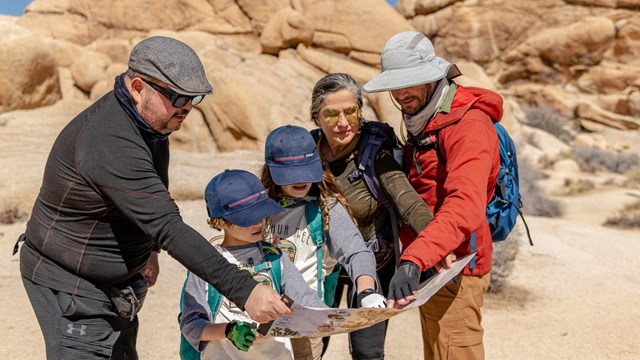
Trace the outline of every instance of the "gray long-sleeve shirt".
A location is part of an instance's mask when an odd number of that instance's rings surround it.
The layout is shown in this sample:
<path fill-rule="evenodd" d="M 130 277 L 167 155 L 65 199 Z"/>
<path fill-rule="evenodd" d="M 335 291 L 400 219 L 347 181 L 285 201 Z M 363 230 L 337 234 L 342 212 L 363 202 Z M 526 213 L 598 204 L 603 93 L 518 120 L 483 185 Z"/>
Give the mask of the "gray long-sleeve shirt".
<path fill-rule="evenodd" d="M 208 305 L 207 300 L 208 284 L 194 274 L 189 274 L 185 283 L 185 289 L 182 297 L 183 309 L 180 321 L 180 329 L 185 337 L 194 348 L 201 352 L 201 359 L 248 359 L 252 360 L 271 359 L 291 359 L 292 355 L 288 339 L 268 336 L 255 341 L 252 349 L 248 353 L 236 349 L 230 341 L 226 339 L 207 341 L 202 341 L 201 336 L 206 326 L 212 323 L 226 323 L 234 320 L 251 321 L 247 314 L 241 311 L 231 302 L 223 298 L 218 312 L 214 315 Z M 306 307 L 327 308 L 313 289 L 309 288 L 300 274 L 285 254 L 281 259 L 281 276 L 280 283 L 282 292 L 298 303 Z M 258 243 L 240 246 L 226 247 L 215 246 L 229 262 L 245 268 L 252 264 L 256 266 L 264 262 L 263 256 Z M 255 280 L 262 281 L 274 281 L 266 270 L 253 275 Z"/>

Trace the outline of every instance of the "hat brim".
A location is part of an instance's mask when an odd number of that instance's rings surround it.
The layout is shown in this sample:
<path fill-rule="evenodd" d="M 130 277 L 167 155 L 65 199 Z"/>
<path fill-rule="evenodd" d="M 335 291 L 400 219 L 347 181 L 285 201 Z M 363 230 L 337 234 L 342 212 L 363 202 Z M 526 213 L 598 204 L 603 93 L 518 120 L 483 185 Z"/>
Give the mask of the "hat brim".
<path fill-rule="evenodd" d="M 237 226 L 244 227 L 248 227 L 273 214 L 284 211 L 284 208 L 271 198 L 266 197 L 262 200 L 251 205 L 239 211 L 222 216 L 224 219 Z"/>
<path fill-rule="evenodd" d="M 425 84 L 437 81 L 445 77 L 453 78 L 461 74 L 455 65 L 439 57 L 435 57 L 432 61 L 415 67 L 398 69 L 390 69 L 384 70 L 364 85 L 363 90 L 370 93 L 396 90 L 409 87 Z M 452 75 L 451 73 L 455 68 L 455 71 Z"/>
<path fill-rule="evenodd" d="M 172 91 L 180 95 L 187 96 L 204 96 L 209 95 L 213 93 L 213 89 L 211 86 L 207 87 L 203 87 L 202 89 L 192 90 L 188 90 L 181 88 L 177 87 L 170 83 L 165 80 L 161 81 L 165 82 Z"/>
<path fill-rule="evenodd" d="M 306 183 L 318 183 L 322 181 L 323 177 L 323 172 L 321 160 L 317 158 L 317 160 L 306 164 L 292 165 L 287 165 L 269 164 L 269 168 L 272 179 L 276 185 L 281 186 Z"/>

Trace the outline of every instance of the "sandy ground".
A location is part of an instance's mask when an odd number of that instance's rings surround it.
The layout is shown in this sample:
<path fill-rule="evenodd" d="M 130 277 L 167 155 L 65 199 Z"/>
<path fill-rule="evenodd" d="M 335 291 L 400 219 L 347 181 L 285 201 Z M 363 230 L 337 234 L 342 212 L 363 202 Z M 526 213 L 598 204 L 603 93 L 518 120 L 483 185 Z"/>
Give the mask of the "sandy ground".
<path fill-rule="evenodd" d="M 521 246 L 509 288 L 503 296 L 488 296 L 483 312 L 486 335 L 485 344 L 487 359 L 640 359 L 640 311 L 637 305 L 640 298 L 640 282 L 637 275 L 640 232 L 610 229 L 599 225 L 606 216 L 630 199 L 629 190 L 613 189 L 580 196 L 562 198 L 568 213 L 562 220 L 528 216 L 536 247 Z M 14 240 L 24 229 L 24 222 L 0 227 L 2 249 L 5 256 L 0 265 L 0 305 L 4 320 L 0 328 L 0 359 L 43 359 L 44 345 L 34 315 L 20 280 L 17 257 L 9 256 Z M 179 335 L 176 319 L 179 293 L 185 270 L 164 253 L 161 258 L 161 274 L 158 284 L 152 288 L 142 311 L 138 351 L 142 359 L 176 359 Z M 412 311 L 391 319 L 386 345 L 387 359 L 422 359 L 418 312 Z M 205 211 L 201 201 L 186 201 L 179 203 L 185 220 L 204 234 L 212 235 L 204 222 Z M 325 359 L 348 359 L 346 336 L 340 335 L 333 338 Z"/>

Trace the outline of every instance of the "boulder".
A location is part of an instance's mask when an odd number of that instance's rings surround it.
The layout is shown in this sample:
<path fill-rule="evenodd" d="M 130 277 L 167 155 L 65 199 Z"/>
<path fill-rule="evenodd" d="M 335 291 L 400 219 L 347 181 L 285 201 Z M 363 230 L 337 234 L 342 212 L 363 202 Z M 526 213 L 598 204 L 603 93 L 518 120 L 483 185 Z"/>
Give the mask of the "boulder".
<path fill-rule="evenodd" d="M 60 67 L 70 67 L 74 62 L 79 54 L 84 50 L 82 46 L 76 44 L 66 40 L 59 39 L 55 39 L 44 37 L 42 40 L 50 50 L 55 58 L 56 64 Z"/>
<path fill-rule="evenodd" d="M 89 93 L 94 85 L 99 81 L 104 79 L 105 73 L 110 64 L 109 58 L 104 54 L 94 51 L 84 51 L 78 55 L 78 56 L 71 67 L 71 72 L 76 85 L 79 88 L 84 92 Z"/>
<path fill-rule="evenodd" d="M 305 18 L 303 14 L 290 8 L 283 8 L 276 13 L 269 21 L 266 25 L 260 36 L 260 42 L 265 53 L 276 54 L 281 50 L 287 48 L 295 47 L 300 44 L 310 45 L 313 39 L 314 29 L 311 23 Z"/>
<path fill-rule="evenodd" d="M 191 25 L 188 29 L 203 31 L 216 34 L 247 34 L 252 32 L 252 27 L 251 20 L 234 1 L 220 0 L 214 0 L 210 1 L 214 13 L 209 13 L 207 17 L 203 20 Z"/>
<path fill-rule="evenodd" d="M 586 73 L 577 80 L 576 84 L 580 90 L 594 94 L 609 94 L 623 91 L 631 86 L 636 86 L 640 85 L 640 66 L 633 66 L 617 63 L 603 63 L 589 68 Z"/>
<path fill-rule="evenodd" d="M 326 48 L 339 53 L 348 53 L 351 48 L 351 44 L 348 38 L 341 34 L 334 33 L 317 30 L 314 33 L 312 42 L 314 46 L 319 47 Z"/>
<path fill-rule="evenodd" d="M 619 62 L 629 64 L 636 64 L 640 63 L 640 15 L 637 14 L 629 19 L 625 19 L 618 29 L 615 40 L 612 47 L 612 57 Z"/>
<path fill-rule="evenodd" d="M 311 23 L 315 30 L 342 35 L 349 39 L 352 50 L 374 53 L 379 53 L 388 39 L 395 34 L 401 31 L 413 30 L 409 22 L 398 13 L 389 9 L 389 5 L 382 1 L 357 0 L 343 1 L 331 1 L 301 0 L 302 12 Z"/>
<path fill-rule="evenodd" d="M 18 20 L 18 24 L 27 28 L 35 34 L 42 37 L 65 40 L 82 46 L 87 45 L 105 33 L 108 28 L 100 23 L 90 23 L 87 18 L 78 14 L 68 12 L 62 13 L 28 12 Z"/>
<path fill-rule="evenodd" d="M 504 83 L 523 78 L 527 78 L 546 83 L 557 82 L 567 82 L 567 77 L 563 76 L 562 69 L 577 65 L 590 66 L 596 65 L 602 61 L 605 51 L 614 39 L 615 29 L 613 21 L 604 17 L 588 17 L 570 25 L 544 30 L 533 35 L 514 49 L 506 54 L 505 61 L 514 67 L 505 69 L 499 76 L 502 83 Z"/>
<path fill-rule="evenodd" d="M 254 25 L 261 28 L 268 23 L 273 16 L 281 10 L 287 8 L 291 8 L 289 0 L 275 0 L 265 1 L 243 0 L 236 0 L 236 2 L 241 9 L 252 21 Z"/>
<path fill-rule="evenodd" d="M 276 127 L 290 123 L 310 128 L 314 126 L 308 117 L 309 100 L 313 85 L 323 74 L 300 59 L 294 50 L 283 50 L 278 58 L 266 55 L 247 60 L 233 69 L 221 69 L 215 77 L 211 79 L 214 87 L 214 95 L 206 97 L 198 108 L 202 113 L 218 148 L 221 151 L 246 150 L 261 151 L 267 134 Z"/>
<path fill-rule="evenodd" d="M 186 119 L 182 124 L 180 130 L 175 132 L 170 135 L 170 142 L 172 151 L 175 149 L 190 152 L 217 152 L 215 141 L 208 127 L 203 115 L 199 110 L 197 106 L 191 111 Z"/>
<path fill-rule="evenodd" d="M 59 81 L 57 65 L 54 56 L 44 42 L 36 35 L 15 23 L 0 21 L 0 32 L 4 35 L 0 39 L 0 82 L 0 113 L 17 109 L 30 109 L 52 104 L 62 97 Z"/>
<path fill-rule="evenodd" d="M 297 50 L 303 60 L 327 73 L 342 72 L 350 74 L 354 79 L 360 83 L 363 83 L 369 80 L 379 73 L 379 70 L 354 61 L 345 56 L 321 49 L 307 47 L 300 43 Z"/>
<path fill-rule="evenodd" d="M 576 108 L 576 117 L 580 119 L 584 119 L 596 122 L 616 129 L 625 130 L 635 130 L 640 128 L 640 120 L 630 116 L 616 114 L 598 107 L 592 103 L 584 102 L 580 102 Z"/>

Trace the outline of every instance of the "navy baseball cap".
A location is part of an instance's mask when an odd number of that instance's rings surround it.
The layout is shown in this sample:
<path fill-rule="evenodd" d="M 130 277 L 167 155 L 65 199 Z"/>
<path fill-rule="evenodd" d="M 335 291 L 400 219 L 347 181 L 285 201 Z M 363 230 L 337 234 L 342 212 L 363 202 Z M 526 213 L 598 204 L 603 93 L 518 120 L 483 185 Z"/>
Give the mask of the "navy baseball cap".
<path fill-rule="evenodd" d="M 317 183 L 322 181 L 323 175 L 323 170 L 322 165 L 315 142 L 309 131 L 302 127 L 291 125 L 287 125 L 276 128 L 268 135 L 265 145 L 265 161 L 270 171 L 271 176 L 275 184 L 280 186 L 305 183 Z"/>
<path fill-rule="evenodd" d="M 235 225 L 242 227 L 248 227 L 273 214 L 278 212 L 285 211 L 283 207 L 273 200 L 269 198 L 260 180 L 252 173 L 242 170 L 231 170 L 227 169 L 213 178 L 206 187 L 205 192 L 205 201 L 209 217 L 212 218 L 222 218 Z"/>

